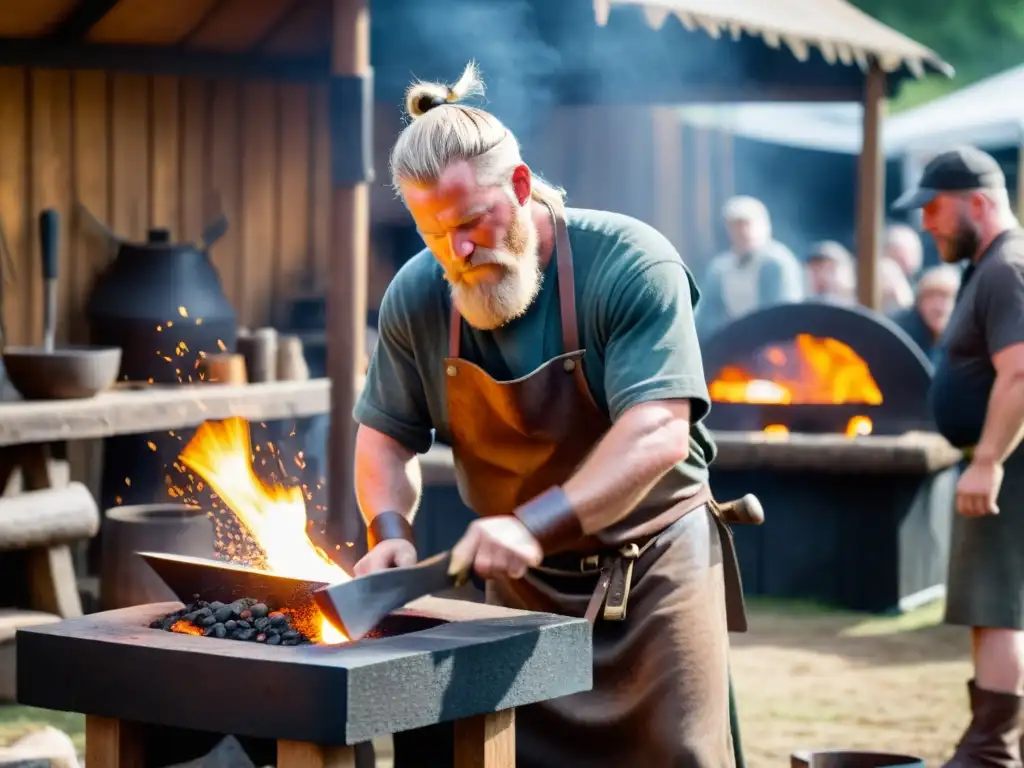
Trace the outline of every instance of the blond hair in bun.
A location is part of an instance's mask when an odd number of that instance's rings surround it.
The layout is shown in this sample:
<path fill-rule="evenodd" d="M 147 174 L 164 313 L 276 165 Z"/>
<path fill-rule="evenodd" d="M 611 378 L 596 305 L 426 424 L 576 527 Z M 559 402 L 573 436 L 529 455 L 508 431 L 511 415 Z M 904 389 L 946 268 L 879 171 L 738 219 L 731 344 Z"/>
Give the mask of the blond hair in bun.
<path fill-rule="evenodd" d="M 437 106 L 458 103 L 472 96 L 481 96 L 486 92 L 475 61 L 470 61 L 457 82 L 453 85 L 420 81 L 410 85 L 405 94 L 406 111 L 414 120 Z"/>
<path fill-rule="evenodd" d="M 510 183 L 512 171 L 523 163 L 518 141 L 497 117 L 485 110 L 462 103 L 465 99 L 485 93 L 484 84 L 476 63 L 471 61 L 453 85 L 420 81 L 411 85 L 405 93 L 405 110 L 412 119 L 401 132 L 391 152 L 390 163 L 393 186 L 397 192 L 401 192 L 400 181 L 421 185 L 435 182 L 448 166 L 456 162 L 469 161 L 476 166 L 478 183 L 488 186 Z M 534 174 L 532 178 L 532 197 L 558 209 L 564 207 L 564 191 L 545 182 Z"/>

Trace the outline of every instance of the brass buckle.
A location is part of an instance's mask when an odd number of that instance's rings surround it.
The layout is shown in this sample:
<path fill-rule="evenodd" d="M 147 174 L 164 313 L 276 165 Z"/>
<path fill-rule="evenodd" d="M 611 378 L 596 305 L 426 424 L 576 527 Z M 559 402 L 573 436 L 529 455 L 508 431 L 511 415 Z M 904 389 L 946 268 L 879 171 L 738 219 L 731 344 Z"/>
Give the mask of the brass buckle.
<path fill-rule="evenodd" d="M 588 573 L 600 571 L 600 556 L 596 555 L 591 555 L 581 559 L 580 564 L 580 572 L 585 574 Z"/>

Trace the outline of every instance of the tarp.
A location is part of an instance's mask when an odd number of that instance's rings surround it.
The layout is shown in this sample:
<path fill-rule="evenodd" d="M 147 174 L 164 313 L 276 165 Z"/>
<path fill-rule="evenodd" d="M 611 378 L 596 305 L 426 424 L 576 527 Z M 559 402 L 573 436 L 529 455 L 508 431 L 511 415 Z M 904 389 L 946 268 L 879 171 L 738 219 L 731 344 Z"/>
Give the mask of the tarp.
<path fill-rule="evenodd" d="M 889 156 L 909 154 L 926 155 L 959 144 L 968 143 L 991 150 L 1024 145 L 1024 68 L 1024 64 L 917 107 L 885 119 L 882 134 L 885 154 Z M 727 131 L 737 136 L 787 146 L 855 154 L 861 152 L 862 110 L 860 104 L 790 103 L 689 105 L 678 110 L 679 118 L 687 124 Z"/>
<path fill-rule="evenodd" d="M 679 108 L 676 113 L 683 123 L 692 126 L 725 131 L 735 136 L 785 146 L 849 154 L 859 154 L 861 150 L 863 109 L 859 103 L 833 103 L 770 102 L 766 103 L 750 103 L 691 105 Z"/>
<path fill-rule="evenodd" d="M 1024 141 L 1024 66 L 1018 66 L 921 106 L 893 116 L 886 121 L 883 133 L 887 149 L 902 152 L 927 152 L 944 149 L 957 144 L 968 143 L 990 149 L 1021 145 Z"/>
<path fill-rule="evenodd" d="M 784 43 L 800 61 L 806 60 L 811 47 L 818 49 L 828 63 L 857 64 L 866 71 L 870 57 L 874 58 L 885 72 L 894 72 L 905 69 L 920 78 L 929 70 L 952 77 L 952 68 L 931 50 L 875 19 L 844 0 L 593 0 L 597 24 L 606 25 L 613 6 L 629 6 L 641 8 L 649 25 L 657 29 L 672 15 L 689 30 L 703 29 L 714 38 L 726 33 L 737 39 L 743 34 L 761 37 L 767 45 L 776 48 Z"/>

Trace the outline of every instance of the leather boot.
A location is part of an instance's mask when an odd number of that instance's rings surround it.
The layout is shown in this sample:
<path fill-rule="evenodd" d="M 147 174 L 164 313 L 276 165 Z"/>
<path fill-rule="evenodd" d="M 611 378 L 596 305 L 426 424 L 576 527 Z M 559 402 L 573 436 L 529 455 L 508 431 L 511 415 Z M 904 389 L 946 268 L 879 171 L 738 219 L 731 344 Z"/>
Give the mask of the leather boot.
<path fill-rule="evenodd" d="M 977 687 L 973 680 L 968 683 L 972 720 L 957 746 L 954 756 L 942 768 L 1022 768 L 1021 743 L 1024 732 L 1022 725 L 1022 716 L 1024 697 L 1012 694 L 990 691 Z"/>

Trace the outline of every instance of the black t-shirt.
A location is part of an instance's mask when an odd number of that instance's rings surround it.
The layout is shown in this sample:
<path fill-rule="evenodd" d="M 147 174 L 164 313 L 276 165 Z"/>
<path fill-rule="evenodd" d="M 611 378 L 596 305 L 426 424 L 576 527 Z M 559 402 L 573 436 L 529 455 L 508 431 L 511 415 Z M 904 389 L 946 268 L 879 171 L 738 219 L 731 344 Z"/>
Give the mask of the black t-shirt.
<path fill-rule="evenodd" d="M 979 440 L 995 375 L 992 356 L 1015 343 L 1024 343 L 1024 230 L 1013 229 L 998 237 L 977 262 L 965 272 L 955 308 L 942 338 L 935 358 L 936 368 L 929 396 L 931 408 L 940 433 L 956 447 L 974 446 Z"/>

